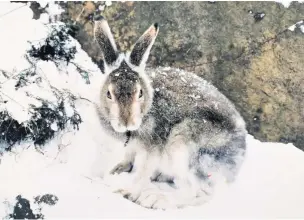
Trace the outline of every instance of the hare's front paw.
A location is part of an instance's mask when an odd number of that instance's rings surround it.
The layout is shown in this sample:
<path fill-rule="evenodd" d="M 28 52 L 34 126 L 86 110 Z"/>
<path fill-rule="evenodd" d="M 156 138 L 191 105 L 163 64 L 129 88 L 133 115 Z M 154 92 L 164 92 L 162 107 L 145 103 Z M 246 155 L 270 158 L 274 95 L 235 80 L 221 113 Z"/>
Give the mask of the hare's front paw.
<path fill-rule="evenodd" d="M 132 170 L 133 166 L 134 165 L 130 162 L 124 162 L 117 164 L 110 172 L 110 174 L 115 174 L 115 173 L 119 174 L 123 172 L 130 172 Z"/>
<path fill-rule="evenodd" d="M 135 202 L 140 205 L 147 208 L 156 209 L 160 209 L 164 210 L 169 209 L 174 209 L 179 207 L 172 201 L 167 197 L 169 196 L 157 190 L 152 190 L 150 189 L 148 190 L 143 191 Z"/>
<path fill-rule="evenodd" d="M 121 194 L 123 197 L 133 202 L 135 202 L 138 198 L 140 194 L 137 190 L 132 189 L 128 189 L 129 188 L 125 189 L 119 189 L 113 192 L 116 193 Z"/>

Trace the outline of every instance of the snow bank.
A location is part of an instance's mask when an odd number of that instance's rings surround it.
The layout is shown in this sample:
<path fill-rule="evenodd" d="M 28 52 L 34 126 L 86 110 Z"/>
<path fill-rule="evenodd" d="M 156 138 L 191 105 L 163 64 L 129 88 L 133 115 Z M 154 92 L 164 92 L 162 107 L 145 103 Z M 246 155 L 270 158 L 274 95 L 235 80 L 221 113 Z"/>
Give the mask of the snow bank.
<path fill-rule="evenodd" d="M 158 211 L 145 209 L 111 192 L 110 187 L 101 179 L 90 177 L 89 171 L 94 152 L 91 148 L 101 142 L 102 133 L 97 141 L 97 135 L 92 117 L 90 122 L 81 124 L 79 133 L 71 135 L 68 139 L 72 142 L 64 154 L 50 156 L 42 155 L 33 148 L 21 150 L 17 153 L 8 153 L 3 156 L 0 168 L 0 177 L 1 181 L 0 196 L 9 202 L 0 206 L 0 216 L 6 216 L 11 213 L 15 198 L 19 194 L 33 202 L 35 196 L 46 194 L 52 194 L 58 197 L 58 203 L 53 206 L 44 205 L 41 212 L 47 218 L 97 218 L 110 217 L 118 218 L 153 217 L 158 218 L 162 217 L 201 218 L 212 218 L 216 217 L 225 218 L 248 217 L 259 218 L 304 218 L 304 212 L 302 206 L 304 199 L 304 192 L 303 188 L 304 180 L 304 153 L 290 144 L 262 143 L 249 136 L 247 137 L 248 147 L 248 156 L 246 160 L 236 183 L 229 188 L 223 187 L 211 202 L 200 207 L 188 208 L 182 210 L 166 211 Z M 55 148 L 58 143 L 55 139 L 47 148 Z M 89 143 L 82 138 L 92 139 Z M 123 181 L 121 178 L 116 181 Z"/>
<path fill-rule="evenodd" d="M 19 123 L 29 123 L 33 118 L 32 105 L 42 106 L 43 101 L 56 104 L 60 100 L 64 100 L 64 109 L 61 113 L 71 117 L 76 112 L 81 116 L 81 122 L 76 130 L 70 123 L 60 130 L 57 123 L 47 124 L 54 132 L 54 136 L 41 147 L 33 145 L 33 141 L 24 139 L 8 152 L 2 152 L 0 168 L 0 217 L 9 218 L 11 213 L 16 213 L 16 199 L 18 195 L 27 200 L 33 217 L 63 218 L 144 217 L 185 217 L 206 218 L 217 217 L 228 218 L 236 217 L 291 218 L 300 217 L 304 218 L 304 211 L 302 207 L 304 203 L 304 153 L 290 144 L 268 143 L 262 143 L 247 135 L 248 151 L 247 157 L 236 183 L 230 186 L 222 186 L 211 202 L 202 206 L 171 211 L 148 210 L 130 202 L 119 195 L 112 193 L 112 189 L 115 184 L 124 183 L 130 180 L 124 175 L 103 180 L 99 178 L 123 156 L 123 147 L 108 137 L 99 125 L 94 103 L 98 100 L 98 89 L 103 76 L 97 67 L 83 50 L 77 41 L 70 37 L 64 47 L 66 49 L 76 48 L 75 52 L 69 61 L 46 56 L 45 60 L 32 58 L 28 59 L 27 54 L 34 44 L 38 49 L 54 29 L 59 28 L 61 24 L 57 22 L 56 27 L 45 24 L 47 14 L 43 15 L 41 20 L 32 20 L 32 13 L 27 5 L 6 15 L 0 19 L 0 26 L 2 30 L 0 38 L 0 85 L 1 97 L 12 97 L 15 101 L 9 100 L 1 105 L 1 111 L 5 110 Z M 20 72 L 34 67 L 31 63 L 35 63 L 35 75 L 27 78 L 27 83 L 16 90 L 16 85 L 20 79 Z M 1 3 L 0 14 L 4 14 L 24 4 Z M 48 194 L 52 197 L 54 205 L 36 202 L 35 197 Z M 18 208 L 24 208 L 25 203 L 18 203 Z M 6 147 L 4 138 L 0 149 Z"/>

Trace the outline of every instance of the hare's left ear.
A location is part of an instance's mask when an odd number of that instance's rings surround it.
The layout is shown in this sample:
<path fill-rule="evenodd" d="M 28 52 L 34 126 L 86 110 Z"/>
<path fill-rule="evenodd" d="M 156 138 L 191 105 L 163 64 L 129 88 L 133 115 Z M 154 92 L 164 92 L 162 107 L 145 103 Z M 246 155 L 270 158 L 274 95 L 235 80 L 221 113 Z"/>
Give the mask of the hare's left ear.
<path fill-rule="evenodd" d="M 111 65 L 112 64 L 116 61 L 118 57 L 118 53 L 114 38 L 112 34 L 107 21 L 103 18 L 101 20 L 95 21 L 94 28 L 94 36 L 100 47 L 104 60 L 107 65 Z"/>
<path fill-rule="evenodd" d="M 130 61 L 133 65 L 144 68 L 150 53 L 150 51 L 154 43 L 158 33 L 159 29 L 158 24 L 156 23 L 152 25 L 151 25 L 137 41 L 134 46 L 130 54 Z"/>

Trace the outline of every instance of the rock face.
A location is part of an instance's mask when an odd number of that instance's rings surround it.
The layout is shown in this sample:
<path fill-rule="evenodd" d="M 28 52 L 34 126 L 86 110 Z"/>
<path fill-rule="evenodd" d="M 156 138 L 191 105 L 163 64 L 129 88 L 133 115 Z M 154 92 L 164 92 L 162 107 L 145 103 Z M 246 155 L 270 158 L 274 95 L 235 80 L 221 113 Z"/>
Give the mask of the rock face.
<path fill-rule="evenodd" d="M 288 30 L 289 27 L 304 18 L 304 5 L 294 1 L 289 8 L 285 8 L 282 4 L 274 2 L 112 2 L 85 2 L 67 2 L 60 5 L 66 10 L 62 17 L 63 21 L 77 26 L 76 37 L 84 49 L 102 69 L 102 59 L 100 55 L 98 46 L 93 40 L 93 25 L 90 20 L 93 13 L 104 16 L 108 21 L 120 49 L 125 50 L 129 49 L 141 34 L 154 22 L 158 22 L 160 26 L 160 32 L 149 59 L 149 65 L 154 66 L 158 65 L 176 67 L 191 71 L 210 81 L 233 102 L 246 120 L 249 133 L 263 141 L 293 142 L 299 148 L 304 149 L 304 35 L 298 27 L 293 31 Z"/>

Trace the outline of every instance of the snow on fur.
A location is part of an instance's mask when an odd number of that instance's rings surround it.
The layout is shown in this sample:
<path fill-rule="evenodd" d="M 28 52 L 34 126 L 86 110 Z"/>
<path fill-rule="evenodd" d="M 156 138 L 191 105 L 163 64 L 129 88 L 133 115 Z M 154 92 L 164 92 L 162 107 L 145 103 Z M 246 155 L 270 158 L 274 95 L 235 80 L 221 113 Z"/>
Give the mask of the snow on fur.
<path fill-rule="evenodd" d="M 3 137 L 0 147 L 3 151 L 0 162 L 0 217 L 7 219 L 12 218 L 63 218 L 144 217 L 194 217 L 198 218 L 217 217 L 262 217 L 266 218 L 287 217 L 304 217 L 302 205 L 304 201 L 304 153 L 290 144 L 262 143 L 247 135 L 248 154 L 237 181 L 232 186 L 223 185 L 219 187 L 217 193 L 211 201 L 203 206 L 165 212 L 145 209 L 111 192 L 113 188 L 130 183 L 132 179 L 128 175 L 108 176 L 106 171 L 123 158 L 124 147 L 106 135 L 98 121 L 94 103 L 98 103 L 99 86 L 104 76 L 83 50 L 77 41 L 68 35 L 68 28 L 60 23 L 47 24 L 48 13 L 41 16 L 41 20 L 32 20 L 32 12 L 27 5 L 6 15 L 0 19 L 1 34 L 0 39 L 0 95 L 1 99 L 0 114 L 1 122 L 12 121 L 5 126 L 12 129 L 4 132 L 4 137 L 23 126 L 23 132 L 10 142 Z M 35 140 L 32 135 L 38 135 L 43 131 L 53 131 L 40 146 L 34 144 Z M 1 3 L 0 14 L 4 14 L 24 4 L 18 3 Z M 35 131 L 31 124 L 39 120 L 44 126 L 42 131 Z M 60 10 L 53 5 L 51 9 L 58 14 Z M 72 121 L 76 116 L 77 126 Z M 10 151 L 3 152 L 9 147 Z M 44 113 L 42 109 L 49 110 Z M 61 56 L 57 56 L 60 50 Z"/>

